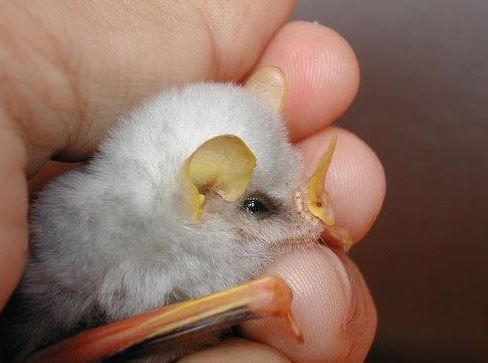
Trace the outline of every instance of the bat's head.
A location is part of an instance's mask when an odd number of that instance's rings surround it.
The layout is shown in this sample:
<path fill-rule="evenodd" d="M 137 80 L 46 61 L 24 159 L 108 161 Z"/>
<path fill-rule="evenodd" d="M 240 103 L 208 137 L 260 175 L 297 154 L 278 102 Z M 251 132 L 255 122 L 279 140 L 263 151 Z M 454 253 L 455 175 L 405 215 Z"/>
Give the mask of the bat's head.
<path fill-rule="evenodd" d="M 318 187 L 322 188 L 320 181 L 306 185 L 301 182 L 302 167 L 299 154 L 290 142 L 280 113 L 286 98 L 285 78 L 278 68 L 265 68 L 251 77 L 245 85 L 204 83 L 192 85 L 158 95 L 135 110 L 111 134 L 91 168 L 109 168 L 113 173 L 105 172 L 112 184 L 107 191 L 121 207 L 111 205 L 112 213 L 120 214 L 120 227 L 125 233 L 122 238 L 137 242 L 133 247 L 133 253 L 144 261 L 159 259 L 166 266 L 174 265 L 172 280 L 177 285 L 179 279 L 194 279 L 201 282 L 202 289 L 197 293 L 208 293 L 207 284 L 214 284 L 213 290 L 224 288 L 257 274 L 264 263 L 277 254 L 307 243 L 318 238 L 325 225 L 312 215 L 304 199 L 311 200 L 318 210 L 325 210 L 320 197 L 322 191 L 314 192 Z M 131 222 L 129 216 L 141 219 L 137 222 Z"/>

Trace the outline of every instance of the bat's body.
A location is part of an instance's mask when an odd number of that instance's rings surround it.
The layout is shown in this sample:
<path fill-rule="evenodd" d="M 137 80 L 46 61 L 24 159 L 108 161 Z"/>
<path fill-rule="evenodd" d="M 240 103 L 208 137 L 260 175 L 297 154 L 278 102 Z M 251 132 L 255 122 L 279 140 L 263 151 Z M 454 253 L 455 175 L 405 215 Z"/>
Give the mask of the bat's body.
<path fill-rule="evenodd" d="M 316 218 L 304 218 L 303 206 L 296 203 L 295 193 L 300 189 L 301 166 L 299 156 L 290 143 L 275 102 L 266 102 L 269 92 L 259 95 L 259 83 L 268 84 L 258 79 L 258 86 L 241 87 L 233 84 L 200 83 L 157 95 L 122 118 L 101 145 L 98 152 L 87 165 L 64 174 L 45 188 L 32 206 L 30 220 L 31 254 L 25 275 L 2 319 L 1 327 L 6 349 L 15 360 L 23 360 L 37 350 L 81 331 L 130 317 L 173 303 L 220 291 L 257 277 L 271 260 L 280 254 L 315 240 L 324 228 Z M 234 170 L 234 165 L 242 165 L 243 170 Z"/>
<path fill-rule="evenodd" d="M 202 83 L 167 92 L 154 97 L 125 116 L 100 146 L 99 151 L 86 166 L 66 173 L 50 184 L 41 192 L 31 209 L 31 255 L 25 275 L 3 319 L 1 328 L 8 352 L 21 361 L 38 349 L 86 329 L 129 317 L 172 303 L 212 293 L 244 282 L 258 276 L 269 261 L 282 253 L 316 239 L 324 227 L 315 220 L 304 219 L 295 199 L 301 170 L 299 156 L 288 140 L 284 125 L 277 110 L 247 89 L 233 84 Z M 188 209 L 188 190 L 183 170 L 186 160 L 206 141 L 224 135 L 234 135 L 247 145 L 257 159 L 252 178 L 243 193 L 230 202 L 213 191 L 215 180 L 198 189 L 205 196 L 204 210 L 196 220 Z"/>

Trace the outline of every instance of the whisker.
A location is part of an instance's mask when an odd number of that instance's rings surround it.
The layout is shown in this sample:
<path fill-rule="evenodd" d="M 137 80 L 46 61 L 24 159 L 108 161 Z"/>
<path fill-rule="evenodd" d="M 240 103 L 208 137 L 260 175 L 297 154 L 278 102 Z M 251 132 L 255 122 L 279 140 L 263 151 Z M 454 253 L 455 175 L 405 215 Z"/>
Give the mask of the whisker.
<path fill-rule="evenodd" d="M 330 247 L 327 242 L 325 238 L 321 235 L 319 235 L 317 239 L 317 240 L 319 243 L 320 244 L 330 248 Z"/>

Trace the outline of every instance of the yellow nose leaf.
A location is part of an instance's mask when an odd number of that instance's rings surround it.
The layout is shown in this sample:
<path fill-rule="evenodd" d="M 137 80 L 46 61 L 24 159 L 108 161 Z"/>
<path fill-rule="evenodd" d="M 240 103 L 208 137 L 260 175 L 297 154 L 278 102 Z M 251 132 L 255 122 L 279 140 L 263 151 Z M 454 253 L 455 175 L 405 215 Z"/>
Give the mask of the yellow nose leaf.
<path fill-rule="evenodd" d="M 330 208 L 328 208 L 328 199 L 327 192 L 325 188 L 325 178 L 330 165 L 337 141 L 337 137 L 334 137 L 331 142 L 327 150 L 314 173 L 309 180 L 308 191 L 308 200 L 307 204 L 309 210 L 312 215 L 318 218 L 328 226 L 333 226 L 335 223 L 335 219 Z"/>
<path fill-rule="evenodd" d="M 219 194 L 225 201 L 232 202 L 240 198 L 246 190 L 252 178 L 256 162 L 256 158 L 252 152 L 244 142 L 236 136 L 232 135 L 223 135 L 212 138 L 201 145 L 188 159 L 185 164 L 184 172 L 190 184 L 190 189 L 188 192 L 188 197 L 193 214 L 193 218 L 197 220 L 200 218 L 205 200 L 205 194 L 212 192 Z"/>

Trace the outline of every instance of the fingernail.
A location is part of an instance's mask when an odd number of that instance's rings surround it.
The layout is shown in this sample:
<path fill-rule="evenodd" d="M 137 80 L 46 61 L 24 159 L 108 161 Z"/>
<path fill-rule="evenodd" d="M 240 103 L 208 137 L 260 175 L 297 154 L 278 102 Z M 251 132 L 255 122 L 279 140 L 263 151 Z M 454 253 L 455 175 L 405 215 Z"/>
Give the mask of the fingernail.
<path fill-rule="evenodd" d="M 346 313 L 343 325 L 344 325 L 343 335 L 349 345 L 347 357 L 347 361 L 361 362 L 365 360 L 374 338 L 377 324 L 377 315 L 375 306 L 364 279 L 358 269 L 351 260 L 343 254 L 337 254 L 348 274 L 352 289 L 352 293 Z"/>
<path fill-rule="evenodd" d="M 335 252 L 329 248 L 322 247 L 322 252 L 326 257 L 329 262 L 333 267 L 342 283 L 341 285 L 343 288 L 344 293 L 345 301 L 351 302 L 353 293 L 352 282 L 351 278 L 347 269 L 341 258 L 339 257 L 341 252 Z"/>

